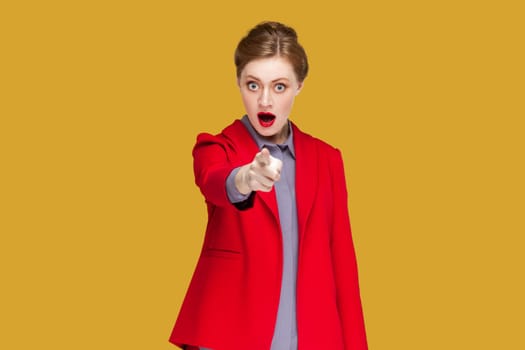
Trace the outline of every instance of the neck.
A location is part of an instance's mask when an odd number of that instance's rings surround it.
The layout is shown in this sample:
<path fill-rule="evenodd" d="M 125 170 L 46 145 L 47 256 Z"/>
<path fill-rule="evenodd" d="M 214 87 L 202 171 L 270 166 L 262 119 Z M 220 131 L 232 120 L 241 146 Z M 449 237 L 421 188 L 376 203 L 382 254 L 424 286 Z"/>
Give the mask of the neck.
<path fill-rule="evenodd" d="M 283 144 L 287 139 L 289 135 L 290 131 L 290 129 L 288 121 L 283 127 L 277 134 L 270 136 L 262 136 L 263 138 L 272 143 L 279 144 Z"/>

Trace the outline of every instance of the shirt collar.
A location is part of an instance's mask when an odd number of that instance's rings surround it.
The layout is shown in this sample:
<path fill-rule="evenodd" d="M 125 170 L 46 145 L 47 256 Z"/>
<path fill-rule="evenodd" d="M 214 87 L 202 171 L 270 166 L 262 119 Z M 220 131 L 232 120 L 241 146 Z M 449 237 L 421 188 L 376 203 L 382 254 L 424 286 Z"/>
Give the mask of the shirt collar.
<path fill-rule="evenodd" d="M 290 121 L 288 120 L 289 131 L 289 135 L 285 142 L 281 144 L 276 144 L 268 141 L 261 137 L 253 127 L 248 118 L 245 114 L 241 120 L 241 121 L 245 126 L 256 143 L 259 149 L 262 149 L 266 144 L 271 146 L 275 145 L 280 146 L 287 146 L 290 152 L 295 160 L 295 151 L 293 139 L 293 129 Z"/>

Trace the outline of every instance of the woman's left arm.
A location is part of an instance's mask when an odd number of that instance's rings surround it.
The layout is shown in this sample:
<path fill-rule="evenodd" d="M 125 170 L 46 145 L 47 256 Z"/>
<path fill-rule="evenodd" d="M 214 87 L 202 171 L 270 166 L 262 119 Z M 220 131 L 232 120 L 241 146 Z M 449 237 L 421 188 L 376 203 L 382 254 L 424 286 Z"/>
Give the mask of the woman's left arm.
<path fill-rule="evenodd" d="M 348 208 L 348 199 L 344 168 L 341 152 L 336 150 L 330 160 L 330 168 L 332 172 L 332 192 L 334 196 L 334 218 L 331 242 L 331 246 L 336 286 L 337 302 L 343 334 L 345 349 L 350 350 L 365 350 L 368 348 L 360 295 L 357 264 L 351 230 Z"/>

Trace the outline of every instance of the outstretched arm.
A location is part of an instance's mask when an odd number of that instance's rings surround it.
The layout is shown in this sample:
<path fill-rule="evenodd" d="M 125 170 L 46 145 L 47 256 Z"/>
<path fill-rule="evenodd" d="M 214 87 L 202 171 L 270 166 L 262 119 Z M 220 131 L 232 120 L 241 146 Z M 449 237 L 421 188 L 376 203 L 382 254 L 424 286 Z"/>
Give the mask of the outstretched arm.
<path fill-rule="evenodd" d="M 247 164 L 238 164 L 231 160 L 232 154 L 228 155 L 228 146 L 219 137 L 208 134 L 200 134 L 197 139 L 197 142 L 193 150 L 195 181 L 198 186 L 205 197 L 206 201 L 218 206 L 226 206 L 232 203 L 227 193 L 227 178 L 236 170 L 235 177 L 233 182 L 235 189 L 241 194 L 249 194 L 254 191 L 271 191 L 274 183 L 279 180 L 282 164 L 280 160 L 271 156 L 268 150 L 264 149 L 255 155 L 253 161 Z"/>

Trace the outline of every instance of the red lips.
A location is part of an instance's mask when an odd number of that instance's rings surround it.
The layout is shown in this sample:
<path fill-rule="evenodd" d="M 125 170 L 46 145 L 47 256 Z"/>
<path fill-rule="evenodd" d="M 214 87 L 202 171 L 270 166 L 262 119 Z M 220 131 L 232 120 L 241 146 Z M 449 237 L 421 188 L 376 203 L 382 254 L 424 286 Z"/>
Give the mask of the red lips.
<path fill-rule="evenodd" d="M 273 114 L 269 112 L 259 112 L 258 115 L 258 119 L 261 126 L 265 127 L 269 127 L 273 125 L 276 119 L 276 116 Z"/>

